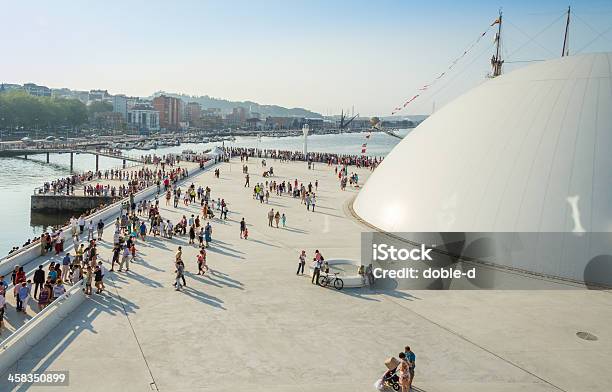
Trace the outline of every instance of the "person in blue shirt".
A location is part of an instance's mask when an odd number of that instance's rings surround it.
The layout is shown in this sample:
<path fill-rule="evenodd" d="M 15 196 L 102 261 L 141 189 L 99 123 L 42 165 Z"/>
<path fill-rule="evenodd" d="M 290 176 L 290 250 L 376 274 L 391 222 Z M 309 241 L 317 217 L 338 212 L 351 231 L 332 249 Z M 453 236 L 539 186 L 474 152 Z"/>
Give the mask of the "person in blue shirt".
<path fill-rule="evenodd" d="M 410 380 L 409 381 L 409 389 L 410 391 L 411 387 L 414 377 L 414 370 L 416 366 L 415 361 L 416 363 L 416 356 L 411 350 L 410 346 L 406 346 L 404 352 L 406 359 L 409 365 Z"/>
<path fill-rule="evenodd" d="M 62 260 L 62 277 L 61 275 L 62 280 L 66 281 L 68 277 L 68 275 L 70 271 L 70 266 L 72 262 L 71 259 L 70 254 L 68 251 Z"/>

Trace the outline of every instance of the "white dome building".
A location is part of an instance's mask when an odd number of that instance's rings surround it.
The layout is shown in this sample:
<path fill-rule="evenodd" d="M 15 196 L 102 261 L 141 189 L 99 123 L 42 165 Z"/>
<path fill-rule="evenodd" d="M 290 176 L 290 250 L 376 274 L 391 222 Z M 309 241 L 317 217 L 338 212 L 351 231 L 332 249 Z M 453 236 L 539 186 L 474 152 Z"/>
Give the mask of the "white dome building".
<path fill-rule="evenodd" d="M 397 145 L 370 177 L 354 202 L 353 209 L 358 216 L 379 230 L 386 232 L 477 232 L 558 233 L 540 241 L 536 250 L 545 256 L 527 259 L 525 253 L 505 250 L 503 258 L 494 258 L 496 264 L 532 272 L 580 281 L 591 281 L 592 276 L 609 275 L 595 279 L 600 283 L 612 284 L 611 234 L 600 236 L 604 241 L 595 241 L 587 233 L 612 231 L 612 53 L 599 53 L 561 58 L 532 65 L 488 81 L 451 102 L 426 120 Z M 572 241 L 589 236 L 578 245 Z M 599 257 L 596 266 L 588 263 Z"/>

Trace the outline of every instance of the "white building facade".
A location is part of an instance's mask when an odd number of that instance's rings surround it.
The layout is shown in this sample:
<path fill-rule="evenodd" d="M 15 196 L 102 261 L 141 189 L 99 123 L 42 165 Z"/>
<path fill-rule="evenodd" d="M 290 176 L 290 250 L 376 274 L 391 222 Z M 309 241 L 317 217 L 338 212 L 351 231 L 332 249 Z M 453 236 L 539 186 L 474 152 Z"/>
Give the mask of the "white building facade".
<path fill-rule="evenodd" d="M 137 105 L 133 108 L 127 111 L 127 122 L 129 127 L 140 130 L 152 131 L 156 131 L 160 129 L 159 120 L 159 113 L 151 107 Z"/>

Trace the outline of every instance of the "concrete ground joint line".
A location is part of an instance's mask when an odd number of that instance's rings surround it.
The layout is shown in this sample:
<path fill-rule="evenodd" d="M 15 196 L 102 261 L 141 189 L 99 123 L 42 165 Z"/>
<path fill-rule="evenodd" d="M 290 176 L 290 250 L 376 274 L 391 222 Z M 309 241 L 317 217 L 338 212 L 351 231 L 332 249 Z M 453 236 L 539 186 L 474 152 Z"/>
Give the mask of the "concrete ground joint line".
<path fill-rule="evenodd" d="M 135 330 L 132 324 L 126 308 L 122 297 L 118 291 L 117 285 L 113 276 L 111 274 L 112 287 L 114 288 L 116 296 L 120 303 L 122 307 L 130 328 L 133 334 L 135 340 L 141 353 L 143 360 L 151 378 L 151 382 L 149 384 L 155 391 L 159 391 L 156 381 L 141 345 Z"/>
<path fill-rule="evenodd" d="M 396 301 L 392 298 L 383 298 L 409 311 L 422 319 L 427 321 L 441 329 L 444 330 L 466 342 L 490 354 L 516 368 L 526 373 L 552 387 L 562 392 L 569 392 L 564 389 L 526 369 L 506 358 L 505 358 L 481 345 L 480 345 L 461 334 L 448 327 L 447 328 L 410 308 Z"/>

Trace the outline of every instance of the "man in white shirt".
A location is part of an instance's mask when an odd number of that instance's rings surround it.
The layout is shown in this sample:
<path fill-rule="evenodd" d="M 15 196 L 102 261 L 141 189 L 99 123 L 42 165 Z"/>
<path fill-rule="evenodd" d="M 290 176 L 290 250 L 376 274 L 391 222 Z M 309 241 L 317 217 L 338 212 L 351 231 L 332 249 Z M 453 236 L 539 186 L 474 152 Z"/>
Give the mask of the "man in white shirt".
<path fill-rule="evenodd" d="M 78 224 L 80 229 L 80 233 L 83 233 L 85 225 L 85 220 L 83 215 L 81 215 L 78 220 Z"/>
<path fill-rule="evenodd" d="M 88 234 L 88 241 L 90 241 L 94 239 L 94 227 L 93 222 L 94 221 L 90 220 L 87 226 Z"/>
<path fill-rule="evenodd" d="M 101 288 L 105 290 L 104 279 L 105 274 L 106 276 L 107 270 L 103 264 L 102 261 L 99 261 L 98 264 L 99 267 L 101 272 L 102 279 L 101 284 Z"/>
<path fill-rule="evenodd" d="M 129 270 L 129 263 L 130 251 L 128 247 L 124 245 L 123 249 L 121 262 L 119 266 L 119 270 L 117 271 L 121 272 L 123 267 L 124 263 L 126 264 L 126 272 L 130 271 Z"/>

